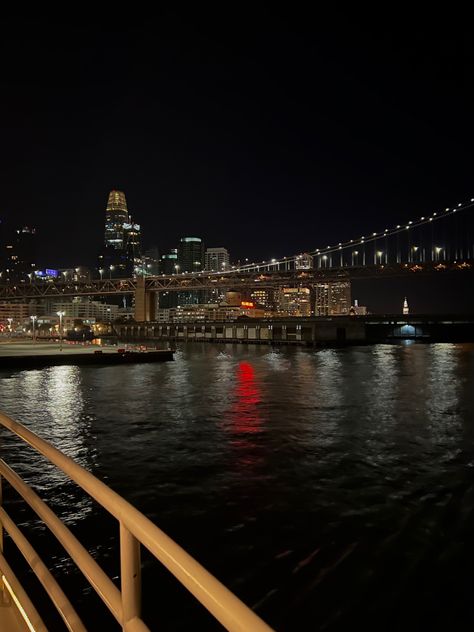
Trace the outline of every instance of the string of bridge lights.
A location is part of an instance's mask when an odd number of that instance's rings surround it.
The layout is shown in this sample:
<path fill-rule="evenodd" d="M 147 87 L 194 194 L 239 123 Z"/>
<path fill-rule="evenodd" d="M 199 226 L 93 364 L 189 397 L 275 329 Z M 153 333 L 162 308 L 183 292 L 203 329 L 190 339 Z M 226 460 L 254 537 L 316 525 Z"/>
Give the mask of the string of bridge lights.
<path fill-rule="evenodd" d="M 366 236 L 364 236 L 344 242 L 340 242 L 336 245 L 316 249 L 305 254 L 316 256 L 326 257 L 331 254 L 336 253 L 383 239 L 436 221 L 472 207 L 474 207 L 474 197 L 467 202 L 463 203 L 459 203 L 454 207 L 447 207 L 442 211 L 434 212 L 430 215 L 423 216 L 417 220 L 411 220 L 404 224 L 398 224 L 392 228 L 387 228 L 380 232 L 374 232 Z M 239 266 L 233 266 L 229 269 L 215 274 L 228 274 L 238 272 L 249 272 L 258 271 L 262 268 L 274 267 L 291 263 L 302 257 L 302 254 L 289 257 L 284 257 L 280 259 L 273 259 L 256 263 L 246 264 Z"/>

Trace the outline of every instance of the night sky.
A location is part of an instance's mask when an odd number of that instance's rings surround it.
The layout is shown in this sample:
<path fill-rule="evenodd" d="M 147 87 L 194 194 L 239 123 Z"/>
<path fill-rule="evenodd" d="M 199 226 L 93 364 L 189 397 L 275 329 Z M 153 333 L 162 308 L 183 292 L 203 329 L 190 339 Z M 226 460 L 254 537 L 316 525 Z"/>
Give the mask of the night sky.
<path fill-rule="evenodd" d="M 36 224 L 39 234 L 41 266 L 94 265 L 102 240 L 107 194 L 111 188 L 124 189 L 133 218 L 142 225 L 144 246 L 158 245 L 162 253 L 185 235 L 200 235 L 208 246 L 227 246 L 233 260 L 243 256 L 258 260 L 292 254 L 381 229 L 473 196 L 474 41 L 469 20 L 432 20 L 380 15 L 341 14 L 249 12 L 234 4 L 234 10 L 162 11 L 140 19 L 118 14 L 108 21 L 91 17 L 90 22 L 3 20 L 0 43 L 2 60 L 0 113 L 1 173 L 0 216 L 4 225 Z"/>

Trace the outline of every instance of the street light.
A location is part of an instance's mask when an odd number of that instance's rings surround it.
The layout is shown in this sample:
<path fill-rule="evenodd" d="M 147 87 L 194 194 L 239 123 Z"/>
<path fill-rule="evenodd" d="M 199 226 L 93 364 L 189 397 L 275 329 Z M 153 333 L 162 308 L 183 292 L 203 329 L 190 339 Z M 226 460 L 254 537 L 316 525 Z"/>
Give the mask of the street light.
<path fill-rule="evenodd" d="M 112 276 L 112 271 L 115 269 L 113 265 L 110 265 L 109 268 L 109 277 L 111 280 Z"/>
<path fill-rule="evenodd" d="M 443 249 L 442 247 L 435 247 L 436 256 L 435 260 L 438 261 L 439 261 L 440 257 L 440 254 Z"/>
<path fill-rule="evenodd" d="M 65 312 L 63 311 L 58 311 L 57 314 L 58 315 L 60 320 L 59 325 L 60 343 L 60 351 L 62 351 L 62 318 L 65 314 Z"/>
<path fill-rule="evenodd" d="M 379 263 L 382 264 L 382 260 L 383 252 L 381 251 L 377 251 L 376 255 L 379 259 Z"/>
<path fill-rule="evenodd" d="M 34 344 L 36 342 L 35 329 L 35 323 L 37 319 L 37 316 L 35 315 L 31 315 L 30 318 L 32 322 L 32 339 Z"/>
<path fill-rule="evenodd" d="M 103 278 L 104 269 L 102 268 L 100 268 L 99 271 L 100 276 L 100 280 L 104 279 Z"/>
<path fill-rule="evenodd" d="M 358 251 L 353 251 L 352 254 L 352 266 L 354 266 L 354 261 L 355 257 L 357 257 L 359 253 Z"/>
<path fill-rule="evenodd" d="M 7 318 L 9 329 L 10 339 L 12 335 L 12 326 L 13 318 L 9 317 L 11 318 Z"/>

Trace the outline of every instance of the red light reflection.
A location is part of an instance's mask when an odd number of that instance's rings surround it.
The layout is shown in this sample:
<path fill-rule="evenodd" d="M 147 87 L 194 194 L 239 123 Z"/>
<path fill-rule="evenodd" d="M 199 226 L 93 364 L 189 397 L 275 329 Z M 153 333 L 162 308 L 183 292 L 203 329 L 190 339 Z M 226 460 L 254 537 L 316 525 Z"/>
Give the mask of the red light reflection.
<path fill-rule="evenodd" d="M 232 429 L 236 434 L 250 434 L 260 431 L 261 421 L 260 414 L 257 407 L 261 400 L 261 396 L 260 389 L 256 380 L 253 366 L 247 362 L 240 362 L 237 374 L 237 382 L 235 390 L 235 401 L 231 409 Z"/>

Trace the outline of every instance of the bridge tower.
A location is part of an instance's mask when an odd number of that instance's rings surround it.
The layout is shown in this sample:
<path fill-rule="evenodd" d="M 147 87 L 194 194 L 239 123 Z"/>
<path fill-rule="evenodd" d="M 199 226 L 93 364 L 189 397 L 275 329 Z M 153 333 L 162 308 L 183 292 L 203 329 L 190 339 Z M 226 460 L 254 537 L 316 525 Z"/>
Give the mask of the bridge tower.
<path fill-rule="evenodd" d="M 156 292 L 147 290 L 144 276 L 138 276 L 135 293 L 135 309 L 134 314 L 135 320 L 139 322 L 152 321 L 156 319 Z"/>

